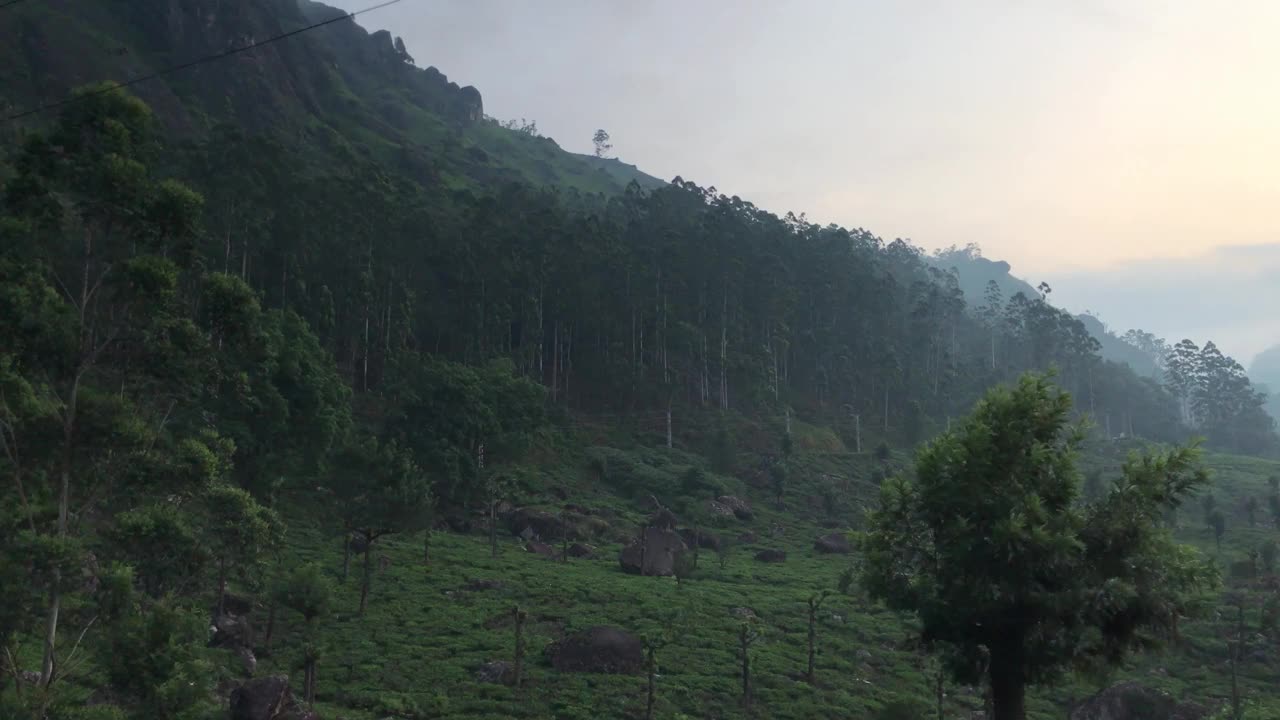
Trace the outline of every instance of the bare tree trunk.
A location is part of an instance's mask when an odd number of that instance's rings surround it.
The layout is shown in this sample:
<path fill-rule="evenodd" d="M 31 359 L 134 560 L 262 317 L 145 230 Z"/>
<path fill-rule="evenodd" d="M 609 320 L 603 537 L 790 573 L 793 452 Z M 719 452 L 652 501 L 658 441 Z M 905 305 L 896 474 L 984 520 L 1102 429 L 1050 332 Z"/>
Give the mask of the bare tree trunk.
<path fill-rule="evenodd" d="M 351 531 L 344 532 L 344 551 L 342 571 L 342 582 L 346 582 L 349 576 L 350 559 L 351 551 Z"/>
<path fill-rule="evenodd" d="M 225 609 L 226 583 L 226 567 L 225 558 L 220 557 L 218 568 L 218 596 L 216 606 L 216 615 L 221 616 Z"/>
<path fill-rule="evenodd" d="M 367 608 L 367 603 L 370 587 L 372 574 L 371 565 L 371 560 L 372 538 L 368 537 L 364 553 L 364 566 L 363 579 L 361 589 L 359 609 L 359 614 L 363 615 Z"/>
<path fill-rule="evenodd" d="M 514 686 L 520 689 L 523 679 L 523 664 L 525 648 L 523 631 L 527 613 L 516 605 L 512 610 L 515 632 L 514 680 Z"/>
<path fill-rule="evenodd" d="M 944 707 L 945 691 L 943 670 L 940 664 L 935 673 L 935 692 L 937 720 L 944 720 Z"/>
<path fill-rule="evenodd" d="M 656 696 L 656 671 L 655 648 L 651 643 L 646 649 L 647 690 L 645 720 L 652 720 L 654 711 Z"/>
<path fill-rule="evenodd" d="M 491 553 L 491 557 L 497 557 L 498 551 L 496 523 L 496 498 L 491 498 L 489 506 L 489 536 Z"/>
<path fill-rule="evenodd" d="M 742 699 L 745 715 L 749 718 L 752 714 L 752 687 L 751 683 L 749 649 L 750 641 L 748 627 L 744 624 L 740 630 L 741 668 L 742 692 Z"/>
<path fill-rule="evenodd" d="M 276 602 L 270 602 L 264 638 L 264 646 L 266 654 L 270 655 L 272 646 L 272 641 L 274 630 L 276 614 Z"/>
<path fill-rule="evenodd" d="M 806 677 L 808 683 L 812 685 L 815 684 L 816 627 L 816 618 L 817 606 L 814 598 L 810 597 L 809 602 L 808 625 L 808 635 L 807 633 L 808 647 Z"/>

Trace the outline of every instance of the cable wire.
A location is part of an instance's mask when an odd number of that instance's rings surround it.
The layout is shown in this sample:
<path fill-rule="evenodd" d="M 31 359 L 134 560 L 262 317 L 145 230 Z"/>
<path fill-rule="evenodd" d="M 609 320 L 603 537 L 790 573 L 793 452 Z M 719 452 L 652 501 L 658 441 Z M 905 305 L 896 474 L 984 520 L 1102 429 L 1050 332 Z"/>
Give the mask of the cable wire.
<path fill-rule="evenodd" d="M 403 0 L 387 0 L 378 4 L 319 22 L 246 45 L 177 65 L 122 83 L 115 83 L 110 86 L 41 106 L 5 117 L 3 121 L 10 122 L 99 95 L 125 88 L 169 74 L 218 60 L 341 21 L 352 19 L 357 16 L 396 4 Z M 0 6 L 1 10 L 24 0 L 9 0 L 8 4 Z"/>

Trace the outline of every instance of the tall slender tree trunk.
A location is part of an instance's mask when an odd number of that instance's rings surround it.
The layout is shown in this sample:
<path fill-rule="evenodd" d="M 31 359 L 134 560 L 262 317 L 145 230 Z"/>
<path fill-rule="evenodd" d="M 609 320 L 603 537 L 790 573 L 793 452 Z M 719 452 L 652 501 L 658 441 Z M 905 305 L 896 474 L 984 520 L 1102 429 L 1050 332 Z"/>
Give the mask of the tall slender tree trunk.
<path fill-rule="evenodd" d="M 651 643 L 646 649 L 647 690 L 646 695 L 646 703 L 645 720 L 652 720 L 653 718 L 656 696 L 656 671 L 655 648 Z"/>
<path fill-rule="evenodd" d="M 264 645 L 267 655 L 271 655 L 272 641 L 274 631 L 277 605 L 274 601 L 270 602 L 266 627 L 264 635 Z"/>
<path fill-rule="evenodd" d="M 216 615 L 221 616 L 225 609 L 226 583 L 226 563 L 224 557 L 220 557 L 218 565 L 218 596 L 216 606 Z"/>
<path fill-rule="evenodd" d="M 342 571 L 342 582 L 345 583 L 349 576 L 351 549 L 351 531 L 344 532 L 344 551 Z"/>
<path fill-rule="evenodd" d="M 371 559 L 372 539 L 369 538 L 364 551 L 364 562 L 363 579 L 361 589 L 359 609 L 359 614 L 363 615 L 367 608 L 367 603 L 370 587 L 372 574 L 371 565 Z"/>
<path fill-rule="evenodd" d="M 752 691 L 749 650 L 750 643 L 749 632 L 744 624 L 740 631 L 742 698 L 744 710 L 747 717 L 752 717 Z"/>
<path fill-rule="evenodd" d="M 815 684 L 816 628 L 816 624 L 817 604 L 812 597 L 809 601 L 808 626 L 808 631 L 807 635 L 808 647 L 806 675 L 807 682 L 811 685 Z"/>

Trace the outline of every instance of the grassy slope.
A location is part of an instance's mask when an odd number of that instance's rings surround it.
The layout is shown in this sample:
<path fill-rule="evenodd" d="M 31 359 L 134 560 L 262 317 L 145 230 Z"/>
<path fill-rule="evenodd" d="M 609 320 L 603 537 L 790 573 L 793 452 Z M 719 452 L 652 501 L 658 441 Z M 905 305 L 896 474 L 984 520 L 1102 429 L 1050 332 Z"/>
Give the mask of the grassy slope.
<path fill-rule="evenodd" d="M 393 538 L 380 548 L 393 562 L 377 579 L 367 617 L 354 616 L 359 594 L 354 577 L 341 589 L 340 614 L 325 625 L 326 653 L 320 671 L 320 701 L 333 717 L 559 718 L 642 717 L 644 678 L 555 673 L 541 657 L 542 647 L 563 632 L 596 624 L 614 624 L 637 634 L 668 635 L 673 639 L 659 654 L 658 717 L 740 718 L 735 607 L 749 607 L 764 621 L 764 639 L 753 651 L 758 718 L 863 718 L 891 699 L 932 697 L 929 666 L 909 647 L 910 623 L 855 596 L 831 596 L 820 614 L 817 688 L 804 684 L 806 599 L 817 590 L 834 588 L 850 558 L 815 554 L 811 542 L 872 497 L 874 459 L 829 449 L 837 441 L 817 429 L 797 425 L 801 449 L 782 513 L 771 508 L 767 492 L 749 470 L 737 473 L 745 480 L 720 477 L 730 491 L 748 494 L 758 514 L 751 522 L 730 521 L 714 531 L 730 536 L 752 529 L 761 541 L 735 548 L 722 571 L 713 552 L 702 550 L 699 572 L 680 586 L 671 578 L 642 578 L 621 573 L 616 561 L 621 539 L 639 522 L 643 488 L 626 489 L 630 480 L 664 484 L 700 458 L 680 450 L 625 445 L 627 433 L 615 428 L 579 428 L 579 441 L 613 442 L 609 479 L 602 485 L 587 468 L 586 456 L 603 450 L 550 452 L 540 468 L 524 470 L 520 501 L 546 501 L 546 488 L 567 488 L 569 498 L 610 518 L 598 559 L 558 563 L 527 553 L 505 532 L 498 557 L 490 558 L 485 535 L 436 534 L 431 569 L 421 566 L 421 537 Z M 1186 627 L 1184 646 L 1138 658 L 1116 677 L 1135 679 L 1189 699 L 1214 702 L 1229 696 L 1225 643 L 1235 614 L 1225 611 Z M 1245 494 L 1265 494 L 1265 477 L 1280 471 L 1280 464 L 1249 458 L 1210 456 L 1219 504 L 1231 516 L 1221 561 L 1240 559 L 1276 530 L 1247 527 L 1242 506 Z M 484 661 L 510 659 L 514 643 L 508 613 L 517 604 L 530 613 L 528 683 L 524 691 L 475 682 L 473 672 Z M 295 517 L 289 559 L 314 559 L 338 569 L 339 541 Z M 1062 705 L 1098 690 L 1098 682 L 1080 680 L 1035 692 L 1031 701 L 1032 718 L 1062 717 Z M 1264 697 L 1275 674 L 1268 662 L 1244 662 L 1241 685 L 1249 696 Z M 297 634 L 285 626 L 275 655 L 260 666 L 288 671 L 298 664 Z M 1212 536 L 1201 528 L 1198 506 L 1186 510 L 1181 538 L 1214 553 Z M 973 690 L 950 687 L 946 703 L 953 717 L 981 707 Z M 764 546 L 786 549 L 786 564 L 757 563 L 752 556 Z M 1261 591 L 1250 591 L 1249 636 L 1256 632 Z M 819 500 L 826 487 L 836 487 L 841 506 L 829 513 Z M 475 579 L 500 579 L 501 589 L 469 591 L 463 587 Z M 1090 462 L 1119 466 L 1115 457 Z M 1252 640 L 1251 651 L 1267 641 Z"/>

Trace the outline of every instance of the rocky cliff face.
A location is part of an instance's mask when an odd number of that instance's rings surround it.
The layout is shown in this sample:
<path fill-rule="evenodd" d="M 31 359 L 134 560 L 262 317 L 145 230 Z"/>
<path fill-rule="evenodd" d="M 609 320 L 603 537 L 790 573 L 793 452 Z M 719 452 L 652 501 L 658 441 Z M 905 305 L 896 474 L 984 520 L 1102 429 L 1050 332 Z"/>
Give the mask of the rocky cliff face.
<path fill-rule="evenodd" d="M 479 91 L 460 87 L 434 68 L 419 69 L 386 30 L 370 34 L 353 21 L 340 22 L 135 85 L 129 88 L 150 104 L 165 127 L 180 133 L 197 130 L 217 121 L 228 121 L 250 130 L 305 125 L 319 119 L 328 124 L 344 119 L 368 125 L 369 115 L 381 121 L 375 129 L 392 136 L 407 123 L 396 121 L 398 104 L 416 107 L 455 124 L 473 123 L 484 115 Z M 94 4 L 70 0 L 42 0 L 0 13 L 0 108 L 19 109 L 62 99 L 72 87 L 102 81 L 127 82 L 169 67 L 257 43 L 295 29 L 346 14 L 342 11 L 319 3 L 291 0 L 102 0 Z"/>

